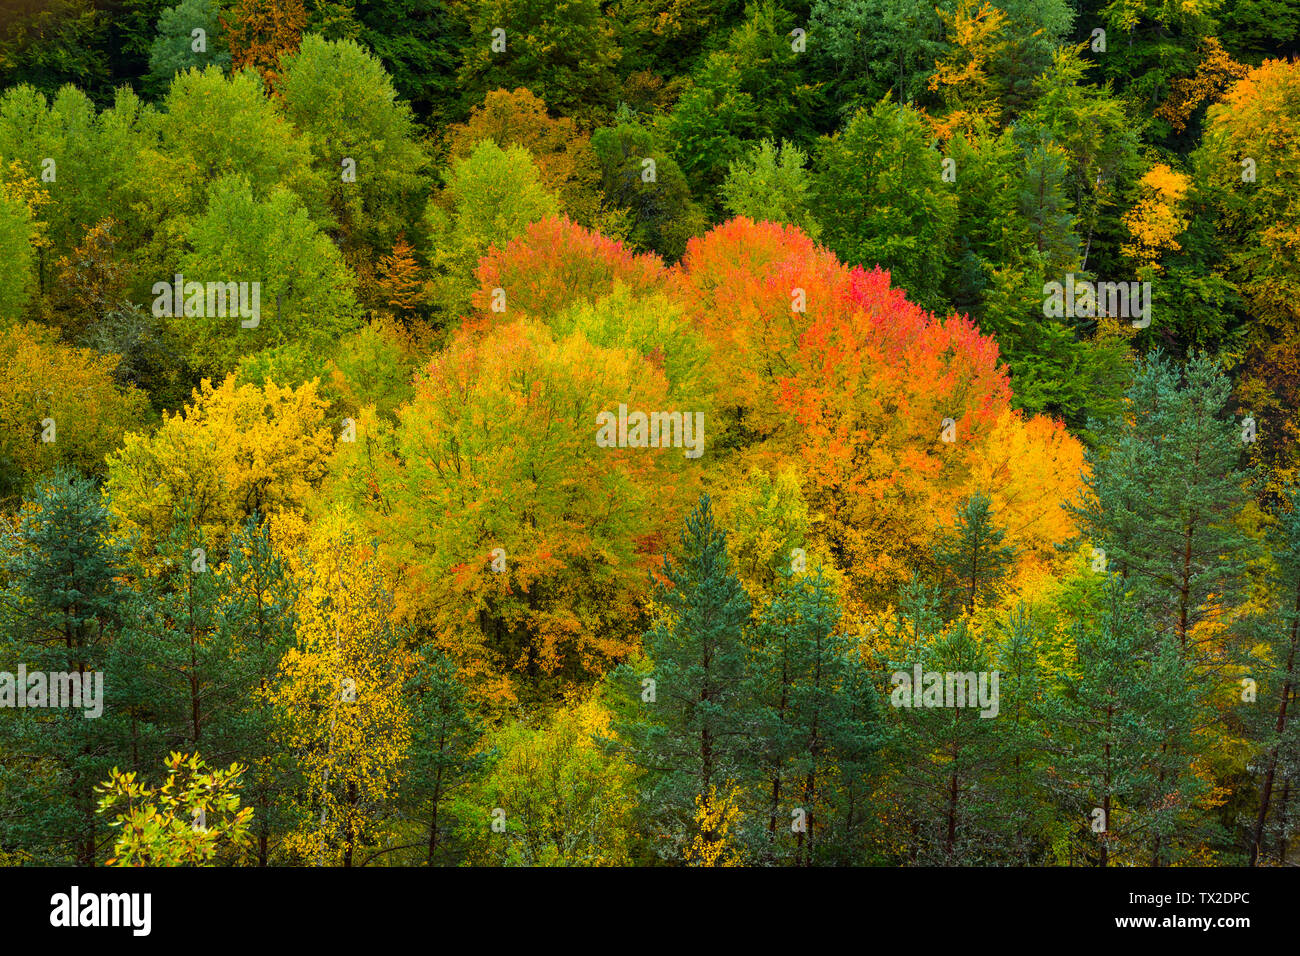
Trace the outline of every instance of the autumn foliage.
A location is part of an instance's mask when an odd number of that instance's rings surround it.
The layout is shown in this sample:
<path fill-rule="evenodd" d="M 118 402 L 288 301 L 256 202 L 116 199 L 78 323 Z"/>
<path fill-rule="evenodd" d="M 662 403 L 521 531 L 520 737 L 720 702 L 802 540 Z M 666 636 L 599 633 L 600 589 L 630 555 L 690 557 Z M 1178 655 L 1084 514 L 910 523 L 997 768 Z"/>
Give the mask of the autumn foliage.
<path fill-rule="evenodd" d="M 257 71 L 269 87 L 274 87 L 278 76 L 281 57 L 296 51 L 308 19 L 303 0 L 239 0 L 230 12 L 228 19 L 223 19 L 231 50 L 232 65 L 235 70 L 249 67 Z"/>
<path fill-rule="evenodd" d="M 0 865 L 481 866 L 1167 866 L 1295 864 L 1300 823 L 1300 73 L 1294 0 L 1080 3 L 1052 0 L 689 3 L 682 0 L 196 0 L 22 3 L 0 25 Z M 106 679 L 102 716 L 19 699 L 19 669 Z"/>
<path fill-rule="evenodd" d="M 611 291 L 619 283 L 639 294 L 647 293 L 665 280 L 667 270 L 659 257 L 649 253 L 639 254 L 621 244 L 564 218 L 548 218 L 532 225 L 521 236 L 507 243 L 504 249 L 492 250 L 480 262 L 477 272 L 479 287 L 471 301 L 480 314 L 491 315 L 494 290 L 506 290 L 506 308 L 542 318 L 578 300 L 592 300 Z"/>

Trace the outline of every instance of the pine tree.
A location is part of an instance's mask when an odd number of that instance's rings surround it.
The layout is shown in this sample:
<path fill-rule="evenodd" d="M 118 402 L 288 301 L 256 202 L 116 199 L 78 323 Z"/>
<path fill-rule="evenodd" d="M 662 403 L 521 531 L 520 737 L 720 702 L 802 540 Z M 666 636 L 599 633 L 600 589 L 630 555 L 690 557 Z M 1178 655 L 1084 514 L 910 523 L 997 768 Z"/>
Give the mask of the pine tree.
<path fill-rule="evenodd" d="M 1084 857 L 1099 866 L 1159 864 L 1166 838 L 1178 830 L 1180 815 L 1201 792 L 1204 784 L 1193 776 L 1187 756 L 1197 712 L 1194 684 L 1173 635 L 1159 636 L 1133 605 L 1122 580 L 1114 576 L 1105 583 L 1095 619 L 1077 622 L 1073 631 L 1074 658 L 1057 664 L 1061 675 L 1047 704 L 1055 759 L 1051 774 L 1059 789 L 1060 803 L 1074 821 L 1075 832 L 1095 834 L 1096 847 L 1085 847 Z"/>
<path fill-rule="evenodd" d="M 160 556 L 164 572 L 146 581 L 142 602 L 124 641 L 136 658 L 142 687 L 149 696 L 138 702 L 151 713 L 168 749 L 207 751 L 205 732 L 214 710 L 231 707 L 235 696 L 226 680 L 230 649 L 216 640 L 217 608 L 221 593 L 214 558 L 209 566 L 207 537 L 178 510 L 174 527 L 161 545 Z"/>
<path fill-rule="evenodd" d="M 412 723 L 411 742 L 406 778 L 407 796 L 416 806 L 419 818 L 428 820 L 427 864 L 434 865 L 445 859 L 444 836 L 451 827 L 445 816 L 446 805 L 461 786 L 487 763 L 490 755 L 477 749 L 485 728 L 473 711 L 453 661 L 435 647 L 427 647 L 407 685 Z"/>
<path fill-rule="evenodd" d="M 271 693 L 281 657 L 295 641 L 297 587 L 285 559 L 274 546 L 268 528 L 254 514 L 230 540 L 228 561 L 219 569 L 221 586 L 216 622 L 217 645 L 229 649 L 225 677 L 233 695 L 233 705 L 210 722 L 207 751 L 223 760 L 238 760 L 246 765 L 243 792 L 247 804 L 255 810 L 250 832 L 258 865 L 268 865 L 273 838 L 292 820 L 288 797 L 299 781 L 298 766 L 284 745 L 285 731 L 272 704 Z"/>
<path fill-rule="evenodd" d="M 992 785 L 990 822 L 998 826 L 997 839 L 1010 860 L 1023 866 L 1038 863 L 1046 847 L 1050 822 L 1050 798 L 1044 791 L 1044 725 L 1043 702 L 1046 690 L 1046 679 L 1040 659 L 1047 639 L 1045 622 L 1024 603 L 1017 603 L 997 625 L 995 654 L 999 676 L 1000 699 L 998 732 L 993 740 L 997 770 Z"/>
<path fill-rule="evenodd" d="M 1190 668 L 1180 659 L 1177 640 L 1153 634 L 1151 624 L 1132 608 L 1122 580 L 1112 576 L 1102 587 L 1100 603 L 1092 614 L 1074 624 L 1074 655 L 1055 664 L 1060 675 L 1047 700 L 1047 716 L 1053 743 L 1051 775 L 1061 805 L 1073 820 L 1075 832 L 1092 832 L 1083 847 L 1084 858 L 1098 866 L 1159 864 L 1164 840 L 1178 829 L 1180 815 L 1205 786 L 1193 776 L 1187 755 L 1198 708 Z"/>
<path fill-rule="evenodd" d="M 888 638 L 894 687 L 890 697 L 893 712 L 889 750 L 894 804 L 902 811 L 901 823 L 907 830 L 903 848 L 910 862 L 947 865 L 987 861 L 993 851 L 986 837 L 990 814 L 983 795 L 989 790 L 991 776 L 997 767 L 997 712 L 981 717 L 983 701 L 978 699 L 978 683 L 982 675 L 990 708 L 1000 708 L 999 690 L 993 685 L 989 654 L 964 618 L 945 627 L 939 614 L 940 594 L 914 577 L 899 595 L 899 611 Z M 949 675 L 975 674 L 976 686 L 963 685 L 964 706 L 947 706 L 956 702 L 956 687 Z M 913 682 L 918 665 L 926 683 L 921 706 L 915 706 Z M 939 678 L 936 700 L 929 683 L 935 673 Z M 953 683 L 952 700 L 947 699 L 949 683 Z"/>
<path fill-rule="evenodd" d="M 1158 352 L 1139 364 L 1127 398 L 1125 415 L 1103 431 L 1105 451 L 1090 453 L 1086 500 L 1070 509 L 1079 519 L 1082 530 L 1103 553 L 1108 569 L 1120 573 L 1136 604 L 1150 620 L 1157 635 L 1171 634 L 1188 659 L 1204 662 L 1214 649 L 1198 635 L 1198 626 L 1236 604 L 1243 592 L 1245 566 L 1251 555 L 1250 542 L 1234 523 L 1246 500 L 1245 476 L 1238 466 L 1243 447 L 1241 428 L 1224 414 L 1232 385 L 1216 361 L 1206 356 L 1193 357 L 1182 370 Z"/>
<path fill-rule="evenodd" d="M 0 712 L 0 844 L 25 849 L 36 862 L 95 866 L 108 831 L 104 822 L 96 816 L 94 787 L 114 764 L 128 764 L 115 683 L 129 662 L 116 658 L 113 648 L 132 603 L 132 593 L 122 584 L 123 554 L 110 540 L 107 512 L 93 483 L 70 472 L 60 472 L 34 486 L 13 529 L 6 524 L 0 544 L 0 571 L 6 584 L 0 594 L 0 670 L 14 675 L 22 663 L 29 673 L 74 673 L 81 676 L 83 693 L 98 672 L 102 677 L 101 713 L 88 720 L 89 709 L 44 707 Z"/>
<path fill-rule="evenodd" d="M 1249 865 L 1257 866 L 1267 851 L 1267 837 L 1274 834 L 1278 863 L 1283 861 L 1284 849 L 1297 825 L 1286 826 L 1285 802 L 1278 795 L 1300 789 L 1300 720 L 1296 719 L 1300 689 L 1300 488 L 1292 488 L 1279 514 L 1273 549 L 1276 570 L 1277 610 L 1268 620 L 1269 629 L 1260 645 L 1267 648 L 1266 671 L 1257 700 L 1264 704 L 1249 723 L 1260 743 L 1261 754 L 1255 770 L 1262 774 L 1259 784 L 1258 809 L 1249 834 Z"/>
<path fill-rule="evenodd" d="M 292 822 L 291 794 L 299 772 L 271 696 L 281 658 L 294 642 L 296 588 L 284 559 L 272 545 L 269 532 L 255 513 L 233 532 L 221 550 L 208 546 L 208 537 L 193 521 L 190 501 L 179 503 L 159 552 L 141 560 L 161 570 L 154 576 L 137 567 L 143 592 L 117 647 L 128 663 L 117 678 L 124 705 L 130 717 L 135 766 L 148 766 L 175 750 L 200 751 L 218 764 L 237 761 L 245 765 L 244 795 L 255 814 L 252 824 L 253 851 L 258 865 L 268 865 L 276 835 Z"/>
<path fill-rule="evenodd" d="M 1252 543 L 1236 523 L 1246 500 L 1245 477 L 1239 467 L 1243 446 L 1241 428 L 1225 415 L 1231 384 L 1218 362 L 1204 355 L 1192 357 L 1182 369 L 1158 351 L 1139 364 L 1127 397 L 1125 415 L 1103 429 L 1105 453 L 1091 456 L 1084 501 L 1071 508 L 1107 568 L 1121 576 L 1126 598 L 1146 621 L 1150 637 L 1145 650 L 1152 668 L 1182 669 L 1198 709 L 1195 722 L 1202 727 L 1224 727 L 1225 672 L 1243 659 L 1242 641 L 1233 624 L 1231 611 L 1243 601 L 1246 569 L 1253 555 Z M 1181 795 L 1150 825 L 1152 865 L 1169 861 L 1174 843 L 1193 838 L 1178 810 L 1188 806 L 1193 789 L 1180 788 L 1191 762 L 1213 744 L 1212 737 L 1170 733 L 1164 736 L 1150 764 L 1160 769 L 1156 789 Z M 1168 719 L 1176 724 L 1183 718 L 1173 713 Z"/>
<path fill-rule="evenodd" d="M 1014 548 L 1002 544 L 1006 532 L 995 524 L 989 496 L 977 491 L 958 509 L 954 528 L 936 547 L 936 560 L 946 579 L 952 583 L 952 597 L 958 599 L 961 610 L 972 615 L 992 598 L 998 585 L 1009 569 L 1014 555 Z"/>
<path fill-rule="evenodd" d="M 729 790 L 732 783 L 740 779 L 748 743 L 743 686 L 746 633 L 751 605 L 738 578 L 731 569 L 725 532 L 716 527 L 711 500 L 705 494 L 687 519 L 681 538 L 681 557 L 676 561 L 665 556 L 662 576 L 654 585 L 655 623 L 643 640 L 652 669 L 643 675 L 628 667 L 621 676 L 632 681 L 631 693 L 641 702 L 636 719 L 615 728 L 628 743 L 636 763 L 648 771 L 643 805 L 651 819 L 652 834 L 666 839 L 666 852 L 679 857 L 689 841 L 696 809 L 696 797 Z M 704 833 L 704 843 L 713 843 L 712 834 Z"/>
<path fill-rule="evenodd" d="M 758 621 L 744 696 L 758 710 L 754 718 L 758 816 L 765 822 L 765 835 L 759 839 L 764 860 L 807 866 L 842 856 L 852 845 L 863 822 L 860 803 L 881 730 L 874 690 L 860 678 L 848 639 L 838 628 L 841 613 L 829 580 L 819 568 L 815 574 L 795 576 L 786 571 L 778 594 Z"/>

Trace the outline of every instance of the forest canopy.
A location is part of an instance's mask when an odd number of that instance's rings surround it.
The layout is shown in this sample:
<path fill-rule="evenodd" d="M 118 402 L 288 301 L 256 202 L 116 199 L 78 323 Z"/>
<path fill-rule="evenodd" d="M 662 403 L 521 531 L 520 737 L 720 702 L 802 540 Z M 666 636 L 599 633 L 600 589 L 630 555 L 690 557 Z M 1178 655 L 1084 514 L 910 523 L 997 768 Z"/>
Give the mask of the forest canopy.
<path fill-rule="evenodd" d="M 485 0 L 0 0 L 0 865 L 833 866 L 1245 866 L 1300 862 L 1300 1 L 828 0 Z"/>

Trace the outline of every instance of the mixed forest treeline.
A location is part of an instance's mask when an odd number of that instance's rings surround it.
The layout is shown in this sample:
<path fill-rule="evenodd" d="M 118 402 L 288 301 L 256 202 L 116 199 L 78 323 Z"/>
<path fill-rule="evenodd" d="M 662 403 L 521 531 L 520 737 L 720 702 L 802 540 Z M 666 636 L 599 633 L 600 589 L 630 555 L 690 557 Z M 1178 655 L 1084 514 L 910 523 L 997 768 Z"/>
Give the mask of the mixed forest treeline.
<path fill-rule="evenodd" d="M 1297 865 L 1300 801 L 1300 5 L 1296 0 L 938 0 L 611 0 L 181 0 L 0 0 L 0 863 L 15 865 Z M 49 705 L 55 679 L 35 699 L 18 673 L 102 678 L 101 713 Z M 1139 319 L 1074 293 L 1120 282 L 1150 296 Z M 970 707 L 919 686 L 925 674 L 972 675 Z"/>

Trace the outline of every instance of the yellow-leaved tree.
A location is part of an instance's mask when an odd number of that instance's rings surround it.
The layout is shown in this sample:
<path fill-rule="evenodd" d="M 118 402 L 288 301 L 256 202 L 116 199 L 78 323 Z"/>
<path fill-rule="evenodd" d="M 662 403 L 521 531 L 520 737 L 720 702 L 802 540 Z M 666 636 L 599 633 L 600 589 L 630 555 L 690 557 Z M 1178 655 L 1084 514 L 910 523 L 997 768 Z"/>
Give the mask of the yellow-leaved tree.
<path fill-rule="evenodd" d="M 1018 411 L 1004 411 L 990 432 L 982 455 L 973 465 L 964 493 L 987 493 L 995 518 L 1017 553 L 1012 573 L 1043 571 L 1064 564 L 1057 545 L 1073 538 L 1076 533 L 1073 517 L 1061 505 L 1077 497 L 1086 469 L 1083 446 L 1059 421 L 1043 416 L 1026 416 Z M 953 516 L 946 514 L 941 516 L 947 524 Z"/>
<path fill-rule="evenodd" d="M 934 124 L 939 137 L 946 140 L 955 130 L 973 130 L 983 123 L 995 120 L 999 112 L 998 93 L 991 75 L 993 61 L 1004 52 L 1008 42 L 1002 34 L 1008 18 L 1002 10 L 982 0 L 962 0 L 952 14 L 936 10 L 945 27 L 949 49 L 936 62 L 929 84 L 930 90 L 939 92 L 948 108 L 947 115 Z"/>
<path fill-rule="evenodd" d="M 737 791 L 733 788 L 719 795 L 716 785 L 711 785 L 707 795 L 696 795 L 695 832 L 692 844 L 686 848 L 684 854 L 688 865 L 698 867 L 720 867 L 739 866 L 743 864 L 743 855 L 734 832 L 741 816 L 737 801 Z"/>
<path fill-rule="evenodd" d="M 1177 252 L 1181 247 L 1177 239 L 1189 224 L 1185 205 L 1191 178 L 1162 163 L 1152 166 L 1142 178 L 1140 199 L 1123 218 L 1131 238 L 1122 248 L 1122 252 L 1136 261 L 1140 269 L 1151 268 L 1157 275 L 1163 270 L 1158 260 L 1167 252 Z"/>
<path fill-rule="evenodd" d="M 316 865 L 363 865 L 395 845 L 388 827 L 410 739 L 409 716 L 401 691 L 413 662 L 394 623 L 391 591 L 370 545 L 361 541 L 347 519 L 339 513 L 322 517 L 300 563 L 296 645 L 284 655 L 272 697 L 287 729 L 287 743 L 302 773 L 298 826 L 286 837 L 284 848 L 289 858 Z"/>
<path fill-rule="evenodd" d="M 71 467 L 91 475 L 101 475 L 105 455 L 115 448 L 124 430 L 139 427 L 147 412 L 147 396 L 132 386 L 120 388 L 112 378 L 116 357 L 68 345 L 60 341 L 57 331 L 33 322 L 0 329 L 0 379 L 5 383 L 0 392 L 0 500 L 14 500 L 20 492 L 23 483 L 57 466 Z"/>
<path fill-rule="evenodd" d="M 204 535 L 211 548 L 223 549 L 231 534 L 253 514 L 270 518 L 285 513 L 302 513 L 308 497 L 326 473 L 335 438 L 325 421 L 326 402 L 319 396 L 314 379 L 296 388 L 238 383 L 233 374 L 218 386 L 205 379 L 182 411 L 167 417 L 154 434 L 128 433 L 121 449 L 110 458 L 106 489 L 119 534 L 133 538 L 146 560 L 180 515 Z"/>
<path fill-rule="evenodd" d="M 1203 39 L 1199 52 L 1202 58 L 1193 75 L 1176 78 L 1170 82 L 1168 96 L 1155 111 L 1155 116 L 1168 121 L 1175 133 L 1183 132 L 1191 115 L 1205 102 L 1216 103 L 1232 84 L 1250 72 L 1250 66 L 1234 61 L 1216 37 L 1208 36 Z"/>

